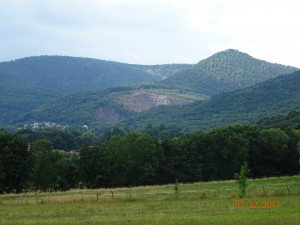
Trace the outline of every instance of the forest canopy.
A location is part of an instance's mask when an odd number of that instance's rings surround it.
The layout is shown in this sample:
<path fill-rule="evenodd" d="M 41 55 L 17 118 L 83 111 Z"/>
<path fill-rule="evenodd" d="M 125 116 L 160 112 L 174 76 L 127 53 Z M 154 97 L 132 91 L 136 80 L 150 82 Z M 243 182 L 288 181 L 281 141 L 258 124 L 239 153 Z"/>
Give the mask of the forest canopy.
<path fill-rule="evenodd" d="M 34 132 L 30 135 L 25 135 L 21 132 L 14 134 L 4 131 L 0 133 L 0 193 L 20 192 L 28 190 L 52 191 L 83 187 L 92 188 L 130 186 L 173 183 L 177 180 L 181 182 L 192 182 L 227 179 L 232 179 L 246 161 L 249 166 L 251 178 L 257 177 L 291 175 L 299 173 L 300 130 L 272 128 L 261 130 L 254 125 L 237 125 L 218 128 L 208 131 L 163 138 L 155 137 L 153 130 L 149 127 L 143 132 L 138 133 L 115 129 L 96 140 L 94 135 L 81 135 L 81 139 L 64 132 L 56 133 L 55 139 L 51 139 L 51 135 L 39 135 L 37 139 L 32 139 Z M 81 141 L 80 151 L 64 151 L 55 148 L 53 143 L 61 135 L 61 139 L 68 138 Z"/>

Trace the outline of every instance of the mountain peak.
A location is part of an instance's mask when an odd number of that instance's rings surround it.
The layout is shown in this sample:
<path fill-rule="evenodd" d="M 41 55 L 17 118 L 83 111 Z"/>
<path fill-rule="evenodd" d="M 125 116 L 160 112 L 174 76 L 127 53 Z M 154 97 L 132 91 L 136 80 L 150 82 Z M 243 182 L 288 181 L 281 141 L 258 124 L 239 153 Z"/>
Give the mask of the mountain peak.
<path fill-rule="evenodd" d="M 234 49 L 227 49 L 222 52 L 225 52 L 238 53 L 242 53 L 238 50 Z"/>
<path fill-rule="evenodd" d="M 185 86 L 193 89 L 207 95 L 213 95 L 219 93 L 233 90 L 253 85 L 262 81 L 282 75 L 291 73 L 297 70 L 297 68 L 295 68 L 277 64 L 273 64 L 253 57 L 246 53 L 244 53 L 234 49 L 228 49 L 217 53 L 199 62 L 189 69 L 176 74 L 163 81 L 166 84 Z"/>
<path fill-rule="evenodd" d="M 255 59 L 253 57 L 248 54 L 235 49 L 226 49 L 226 50 L 218 52 L 207 58 L 208 59 L 209 59 L 213 58 L 217 56 L 220 56 L 225 57 L 223 56 L 230 57 L 242 57 L 242 56 L 251 58 Z"/>

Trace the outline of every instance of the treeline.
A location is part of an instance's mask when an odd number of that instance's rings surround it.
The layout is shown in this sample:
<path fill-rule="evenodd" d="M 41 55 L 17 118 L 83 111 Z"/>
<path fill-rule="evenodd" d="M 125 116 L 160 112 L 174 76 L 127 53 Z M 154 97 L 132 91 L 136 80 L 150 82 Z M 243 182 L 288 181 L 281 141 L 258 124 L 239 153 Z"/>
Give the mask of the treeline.
<path fill-rule="evenodd" d="M 89 129 L 82 127 L 72 127 L 64 129 L 58 128 L 42 128 L 35 130 L 25 129 L 17 131 L 17 135 L 25 139 L 26 143 L 32 143 L 40 139 L 47 139 L 51 141 L 54 149 L 63 150 L 67 152 L 78 149 L 85 144 L 87 144 L 90 146 L 100 145 L 109 140 L 114 136 L 123 136 L 130 131 L 118 127 L 114 127 L 99 129 Z M 156 128 L 149 123 L 142 132 L 150 135 L 159 139 L 163 139 L 180 136 L 180 133 L 178 128 L 170 126 L 168 127 L 162 124 Z"/>
<path fill-rule="evenodd" d="M 173 183 L 177 179 L 181 182 L 190 182 L 227 179 L 232 179 L 235 173 L 239 171 L 244 162 L 248 162 L 251 177 L 274 176 L 299 174 L 300 130 L 289 130 L 273 129 L 259 130 L 253 125 L 237 125 L 215 129 L 209 132 L 202 132 L 184 135 L 174 138 L 168 138 L 161 140 L 146 133 L 139 133 L 129 132 L 120 136 L 112 136 L 108 141 L 92 146 L 86 144 L 81 147 L 78 153 L 55 150 L 51 141 L 47 139 L 38 139 L 29 146 L 23 137 L 5 132 L 0 132 L 0 193 L 19 192 L 29 190 L 44 191 L 67 190 L 71 188 L 89 188 L 110 187 Z"/>

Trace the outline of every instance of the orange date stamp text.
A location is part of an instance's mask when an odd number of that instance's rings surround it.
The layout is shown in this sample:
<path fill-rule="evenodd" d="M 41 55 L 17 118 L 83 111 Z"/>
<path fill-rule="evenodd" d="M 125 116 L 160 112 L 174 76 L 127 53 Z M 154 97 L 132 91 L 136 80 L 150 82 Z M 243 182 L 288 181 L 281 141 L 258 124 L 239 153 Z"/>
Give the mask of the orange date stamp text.
<path fill-rule="evenodd" d="M 260 208 L 267 209 L 280 208 L 281 204 L 279 200 L 274 201 L 272 200 L 261 201 L 253 200 L 246 201 L 242 200 L 236 200 L 234 203 L 234 207 L 237 209 L 241 209 L 245 207 L 246 208 L 252 209 L 256 209 Z"/>

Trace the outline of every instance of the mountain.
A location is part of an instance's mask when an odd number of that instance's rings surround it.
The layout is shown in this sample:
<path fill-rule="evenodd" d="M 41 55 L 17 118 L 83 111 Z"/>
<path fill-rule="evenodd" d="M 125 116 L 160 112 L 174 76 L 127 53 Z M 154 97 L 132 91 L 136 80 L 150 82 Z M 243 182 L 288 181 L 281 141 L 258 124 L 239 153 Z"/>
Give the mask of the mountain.
<path fill-rule="evenodd" d="M 162 84 L 182 88 L 189 88 L 206 95 L 212 95 L 250 86 L 268 79 L 276 77 L 280 75 L 292 73 L 297 70 L 297 68 L 269 63 L 262 60 L 256 59 L 245 53 L 240 52 L 236 50 L 230 49 L 215 54 L 184 70 L 176 73 L 161 82 Z"/>
<path fill-rule="evenodd" d="M 13 117 L 7 122 L 20 125 L 26 123 L 32 123 L 36 121 L 48 121 L 61 124 L 78 125 L 103 126 L 108 124 L 117 122 L 135 115 L 140 112 L 148 111 L 152 108 L 164 105 L 180 105 L 189 104 L 196 100 L 204 100 L 209 97 L 192 93 L 188 93 L 176 92 L 179 90 L 165 89 L 160 86 L 161 89 L 154 85 L 149 86 L 145 85 L 134 85 L 130 86 L 114 87 L 109 89 L 80 93 L 69 95 L 41 105 L 30 111 L 21 114 L 17 117 Z"/>
<path fill-rule="evenodd" d="M 1 83 L 16 84 L 31 86 L 43 87 L 65 95 L 87 91 L 91 91 L 113 87 L 139 83 L 155 82 L 170 76 L 177 72 L 183 71 L 192 65 L 186 64 L 176 64 L 154 65 L 137 65 L 87 58 L 60 56 L 36 56 L 0 63 L 0 79 Z"/>
<path fill-rule="evenodd" d="M 277 77 L 263 82 L 247 88 L 212 96 L 209 100 L 178 107 L 178 106 L 156 108 L 144 113 L 139 114 L 124 121 L 119 125 L 132 129 L 143 129 L 149 124 L 156 126 L 162 124 L 170 126 L 176 126 L 186 131 L 205 130 L 229 124 L 255 122 L 258 120 L 268 117 L 285 114 L 293 110 L 299 110 L 300 106 L 300 70 L 290 74 Z"/>
<path fill-rule="evenodd" d="M 132 65 L 121 63 L 94 59 L 73 57 L 55 56 L 39 56 L 20 59 L 13 61 L 0 63 L 0 107 L 3 114 L 0 120 L 0 124 L 7 123 L 18 116 L 23 115 L 27 113 L 40 105 L 67 95 L 71 94 L 97 90 L 116 86 L 157 81 L 172 74 L 176 71 L 181 71 L 191 65 L 185 64 L 155 65 L 151 66 L 137 65 Z"/>
<path fill-rule="evenodd" d="M 190 64 L 164 64 L 162 65 L 133 65 L 136 67 L 143 70 L 144 71 L 159 77 L 160 79 L 164 79 L 169 77 L 177 73 L 185 70 L 193 66 Z"/>
<path fill-rule="evenodd" d="M 92 92 L 81 93 L 70 95 L 42 105 L 38 107 L 32 111 L 24 114 L 16 118 L 13 123 L 21 124 L 26 123 L 37 121 L 41 122 L 48 121 L 62 124 L 75 125 L 89 125 L 94 124 L 102 125 L 108 122 L 113 122 L 125 118 L 133 113 L 124 108 L 120 105 L 116 103 L 113 94 L 110 90 L 100 90 Z"/>
<path fill-rule="evenodd" d="M 33 57 L 25 58 L 13 61 L 0 63 L 0 70 L 13 75 L 18 79 L 16 82 L 32 86 L 36 86 L 46 88 L 62 94 L 69 94 L 102 89 L 122 85 L 145 82 L 153 82 L 158 80 L 159 78 L 128 64 L 85 58 L 81 58 L 58 56 L 41 56 L 37 57 Z"/>
<path fill-rule="evenodd" d="M 258 126 L 259 127 L 265 129 L 271 128 L 290 129 L 300 129 L 300 111 L 294 111 L 296 110 L 292 111 L 286 115 L 274 116 L 267 118 L 262 119 L 257 122 Z"/>
<path fill-rule="evenodd" d="M 280 76 L 246 88 L 226 93 L 216 95 L 209 98 L 199 95 L 197 100 L 191 98 L 185 98 L 174 90 L 171 90 L 161 89 L 166 92 L 159 94 L 158 89 L 146 89 L 139 86 L 131 86 L 117 87 L 93 92 L 83 93 L 67 96 L 58 100 L 43 105 L 30 112 L 15 118 L 14 123 L 22 124 L 29 121 L 49 121 L 64 124 L 74 125 L 105 126 L 119 126 L 134 130 L 142 130 L 149 124 L 158 127 L 162 124 L 168 127 L 176 127 L 180 129 L 184 132 L 207 130 L 212 128 L 229 124 L 255 122 L 264 118 L 280 115 L 284 115 L 289 112 L 300 108 L 300 71 L 287 75 Z"/>
<path fill-rule="evenodd" d="M 134 83 L 149 82 L 159 81 L 159 77 L 149 73 L 132 65 L 122 63 L 86 58 L 81 58 L 58 56 L 41 56 L 37 57 L 30 57 L 8 62 L 4 62 L 0 63 L 0 70 L 3 74 L 0 78 L 11 84 L 19 84 L 45 88 L 63 94 L 69 94 L 102 89 L 122 85 L 126 85 Z M 12 74 L 11 78 L 6 74 Z"/>
<path fill-rule="evenodd" d="M 13 84 L 17 79 L 18 78 L 13 75 L 6 72 L 0 70 L 0 84 Z"/>
<path fill-rule="evenodd" d="M 16 118 L 19 117 L 22 112 L 26 112 L 30 111 L 39 106 L 47 102 L 57 99 L 62 96 L 55 92 L 44 88 L 28 86 L 20 85 L 4 84 L 0 83 L 0 116 L 1 114 L 0 120 L 0 124 L 10 124 L 11 121 Z"/>
<path fill-rule="evenodd" d="M 168 86 L 174 88 L 195 91 L 207 95 L 213 95 L 219 93 L 249 86 L 279 75 L 286 74 L 296 71 L 296 68 L 270 63 L 260 60 L 254 58 L 245 53 L 230 49 L 222 52 L 217 53 L 193 65 L 185 64 L 145 65 L 136 65 L 86 58 L 59 56 L 42 56 L 30 57 L 7 62 L 0 63 L 0 78 L 1 84 L 11 84 L 45 88 L 56 92 L 65 95 L 114 87 L 140 83 L 159 82 L 164 86 Z"/>
<path fill-rule="evenodd" d="M 156 65 L 151 66 L 143 65 L 133 65 L 93 59 L 56 56 L 49 56 L 31 57 L 8 62 L 0 63 L 0 110 L 2 114 L 0 125 L 22 124 L 37 121 L 47 121 L 72 125 L 83 124 L 98 126 L 106 126 L 110 124 L 117 124 L 134 129 L 144 128 L 148 124 L 167 124 L 180 127 L 189 130 L 207 129 L 229 123 L 254 121 L 265 117 L 285 113 L 296 108 L 299 102 L 292 89 L 298 90 L 299 81 L 291 75 L 277 76 L 285 71 L 294 71 L 295 68 L 278 65 L 255 59 L 248 55 L 234 50 L 228 50 L 216 54 L 194 65 L 182 64 Z M 239 88 L 264 80 L 270 77 L 278 77 L 254 86 L 227 93 L 220 94 L 216 93 Z M 179 83 L 177 79 L 182 79 Z"/>

